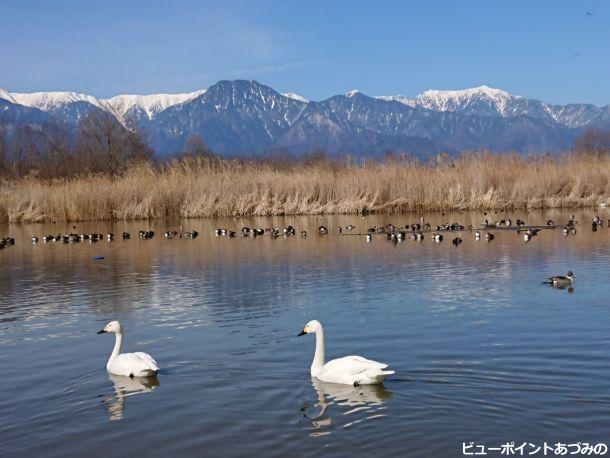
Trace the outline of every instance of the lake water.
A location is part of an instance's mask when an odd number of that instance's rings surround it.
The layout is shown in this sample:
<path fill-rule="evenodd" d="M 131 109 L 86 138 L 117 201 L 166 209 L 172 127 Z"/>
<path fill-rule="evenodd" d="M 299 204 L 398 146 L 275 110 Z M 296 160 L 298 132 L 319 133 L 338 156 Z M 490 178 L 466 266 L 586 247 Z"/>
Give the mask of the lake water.
<path fill-rule="evenodd" d="M 355 223 L 357 232 L 375 224 L 418 222 L 420 215 L 262 218 L 182 221 L 186 228 L 200 231 L 198 239 L 165 240 L 161 234 L 180 222 L 77 223 L 75 232 L 132 232 L 132 240 L 74 244 L 52 243 L 31 245 L 30 236 L 70 231 L 72 224 L 0 226 L 0 236 L 13 235 L 17 244 L 0 251 L 0 456 L 320 456 L 461 456 L 464 441 L 494 447 L 502 443 L 610 442 L 610 228 L 591 232 L 590 219 L 596 213 L 608 220 L 609 210 L 587 210 L 576 213 L 582 223 L 576 235 L 564 236 L 560 230 L 547 230 L 527 244 L 515 233 L 497 231 L 493 242 L 478 241 L 466 231 L 463 245 L 453 246 L 449 235 L 443 243 L 405 241 L 396 245 L 378 236 L 367 244 L 363 236 L 316 235 L 319 223 L 332 228 Z M 328 358 L 356 354 L 388 363 L 397 372 L 378 387 L 329 385 L 313 381 L 309 374 L 315 337 L 295 337 L 312 318 L 325 324 Z M 109 376 L 104 368 L 114 342 L 112 334 L 95 335 L 107 321 L 121 320 L 125 334 L 124 351 L 146 351 L 163 367 L 156 379 L 141 381 Z M 212 236 L 215 227 L 288 226 L 309 230 L 309 238 L 229 238 Z M 486 218 L 480 213 L 424 215 L 433 224 L 456 221 L 474 225 Z M 540 284 L 548 275 L 564 274 L 571 268 L 577 277 L 573 291 Z M 514 213 L 529 223 L 543 223 L 549 218 L 566 222 L 570 212 Z M 137 229 L 153 229 L 158 233 L 153 240 L 138 240 Z"/>

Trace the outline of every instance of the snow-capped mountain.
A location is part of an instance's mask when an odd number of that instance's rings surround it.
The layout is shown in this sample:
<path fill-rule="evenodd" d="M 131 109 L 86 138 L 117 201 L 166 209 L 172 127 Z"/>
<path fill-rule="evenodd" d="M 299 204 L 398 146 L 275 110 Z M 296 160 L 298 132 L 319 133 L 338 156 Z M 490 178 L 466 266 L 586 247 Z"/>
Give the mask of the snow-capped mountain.
<path fill-rule="evenodd" d="M 84 108 L 81 114 L 85 114 L 94 107 L 102 110 L 111 112 L 121 123 L 125 124 L 133 118 L 139 119 L 141 115 L 145 115 L 149 120 L 157 114 L 171 106 L 191 100 L 204 93 L 205 89 L 190 93 L 178 94 L 123 95 L 119 95 L 108 99 L 99 99 L 90 95 L 73 92 L 45 92 L 23 93 L 11 93 L 0 88 L 0 97 L 10 102 L 42 110 L 46 112 L 67 114 L 70 106 L 77 104 Z M 71 121 L 78 121 L 81 117 L 76 117 Z"/>
<path fill-rule="evenodd" d="M 587 104 L 553 105 L 485 86 L 462 90 L 428 90 L 413 98 L 397 95 L 370 97 L 356 90 L 318 102 L 309 100 L 293 92 L 281 94 L 255 81 L 219 81 L 207 89 L 181 94 L 121 95 L 107 99 L 71 92 L 12 93 L 0 88 L 0 127 L 7 126 L 52 124 L 68 130 L 76 130 L 85 116 L 94 111 L 109 113 L 127 128 L 141 130 L 153 148 L 162 155 L 180 152 L 189 136 L 197 133 L 214 151 L 234 155 L 259 154 L 274 150 L 300 152 L 323 148 L 329 153 L 384 154 L 387 150 L 425 154 L 486 148 L 498 151 L 513 150 L 523 152 L 555 152 L 569 149 L 573 141 L 589 127 L 610 128 L 610 106 L 601 108 Z"/>
<path fill-rule="evenodd" d="M 415 102 L 418 106 L 436 111 L 443 111 L 458 112 L 468 114 L 478 114 L 490 115 L 496 113 L 502 116 L 511 116 L 511 108 L 518 104 L 523 98 L 519 96 L 514 96 L 504 91 L 486 86 L 479 87 L 462 90 L 428 90 L 417 96 Z"/>
<path fill-rule="evenodd" d="M 150 120 L 159 113 L 172 106 L 189 101 L 198 97 L 207 91 L 204 89 L 195 92 L 179 94 L 162 94 L 140 95 L 121 95 L 113 97 L 109 99 L 102 100 L 101 103 L 111 111 L 120 121 L 124 123 L 132 116 L 139 118 L 141 114 L 145 115 Z"/>
<path fill-rule="evenodd" d="M 295 93 L 290 92 L 288 93 L 283 93 L 282 95 L 289 98 L 299 101 L 304 102 L 308 102 L 309 100 L 304 97 L 300 95 Z"/>
<path fill-rule="evenodd" d="M 10 93 L 16 104 L 17 103 L 26 106 L 37 108 L 43 111 L 53 111 L 60 105 L 66 105 L 78 102 L 85 102 L 100 107 L 101 105 L 99 100 L 92 96 L 73 92 L 36 92 L 34 93 Z"/>
<path fill-rule="evenodd" d="M 12 94 L 4 89 L 0 88 L 0 100 L 4 100 L 6 101 L 14 104 L 17 103 Z"/>

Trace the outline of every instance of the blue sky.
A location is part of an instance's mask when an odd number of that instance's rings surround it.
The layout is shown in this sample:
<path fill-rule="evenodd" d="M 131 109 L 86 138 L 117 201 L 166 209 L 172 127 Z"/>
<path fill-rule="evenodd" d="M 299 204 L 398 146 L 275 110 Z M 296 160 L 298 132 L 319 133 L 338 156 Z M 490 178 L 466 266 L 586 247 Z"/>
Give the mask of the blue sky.
<path fill-rule="evenodd" d="M 124 93 L 183 92 L 204 88 L 221 79 L 255 79 L 282 92 L 293 91 L 315 101 L 356 88 L 369 95 L 403 94 L 411 97 L 428 88 L 457 89 L 485 84 L 515 93 L 555 103 L 588 102 L 600 105 L 610 104 L 610 2 L 599 0 L 567 1 L 367 1 L 151 1 L 0 1 L 0 86 L 12 91 L 73 90 L 103 97 Z"/>

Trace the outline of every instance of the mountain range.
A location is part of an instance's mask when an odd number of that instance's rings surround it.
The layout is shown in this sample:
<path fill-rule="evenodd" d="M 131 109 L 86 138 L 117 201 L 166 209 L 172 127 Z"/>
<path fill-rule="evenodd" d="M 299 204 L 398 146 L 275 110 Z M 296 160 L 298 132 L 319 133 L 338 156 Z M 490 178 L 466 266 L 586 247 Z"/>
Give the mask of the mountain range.
<path fill-rule="evenodd" d="M 575 140 L 589 128 L 610 129 L 610 105 L 599 107 L 589 104 L 554 105 L 485 86 L 456 91 L 430 90 L 411 98 L 399 95 L 371 97 L 358 91 L 352 91 L 320 101 L 310 101 L 294 93 L 281 93 L 255 81 L 236 80 L 219 82 L 206 89 L 184 94 L 122 95 L 107 99 L 71 92 L 13 93 L 0 88 L 0 127 L 10 134 L 25 125 L 40 133 L 52 128 L 74 133 L 86 115 L 96 111 L 110 114 L 126 128 L 140 130 L 158 155 L 163 156 L 181 152 L 189 136 L 196 134 L 215 152 L 227 155 L 258 155 L 276 151 L 299 153 L 322 149 L 330 154 L 345 154 L 379 156 L 389 151 L 410 153 L 421 156 L 443 152 L 453 153 L 466 150 L 516 151 L 522 153 L 560 152 L 570 149 Z"/>

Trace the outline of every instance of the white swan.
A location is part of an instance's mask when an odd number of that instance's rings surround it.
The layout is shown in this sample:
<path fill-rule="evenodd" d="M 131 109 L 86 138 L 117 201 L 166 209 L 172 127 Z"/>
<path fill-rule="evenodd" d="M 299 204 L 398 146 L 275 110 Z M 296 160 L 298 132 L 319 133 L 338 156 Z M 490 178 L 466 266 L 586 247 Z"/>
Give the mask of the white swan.
<path fill-rule="evenodd" d="M 313 361 L 311 367 L 310 372 L 312 376 L 324 382 L 347 384 L 354 386 L 376 384 L 382 383 L 387 376 L 396 373 L 393 371 L 383 371 L 389 365 L 366 359 L 360 356 L 348 356 L 325 362 L 325 343 L 323 327 L 320 322 L 316 320 L 311 320 L 304 328 L 302 332 L 297 335 L 300 336 L 310 333 L 316 333 L 316 347 Z"/>
<path fill-rule="evenodd" d="M 159 369 L 157 362 L 148 354 L 141 352 L 121 354 L 122 340 L 122 331 L 121 324 L 117 321 L 112 321 L 105 326 L 98 334 L 110 332 L 115 333 L 115 345 L 107 364 L 107 371 L 112 374 L 132 377 L 148 377 L 156 375 Z"/>

